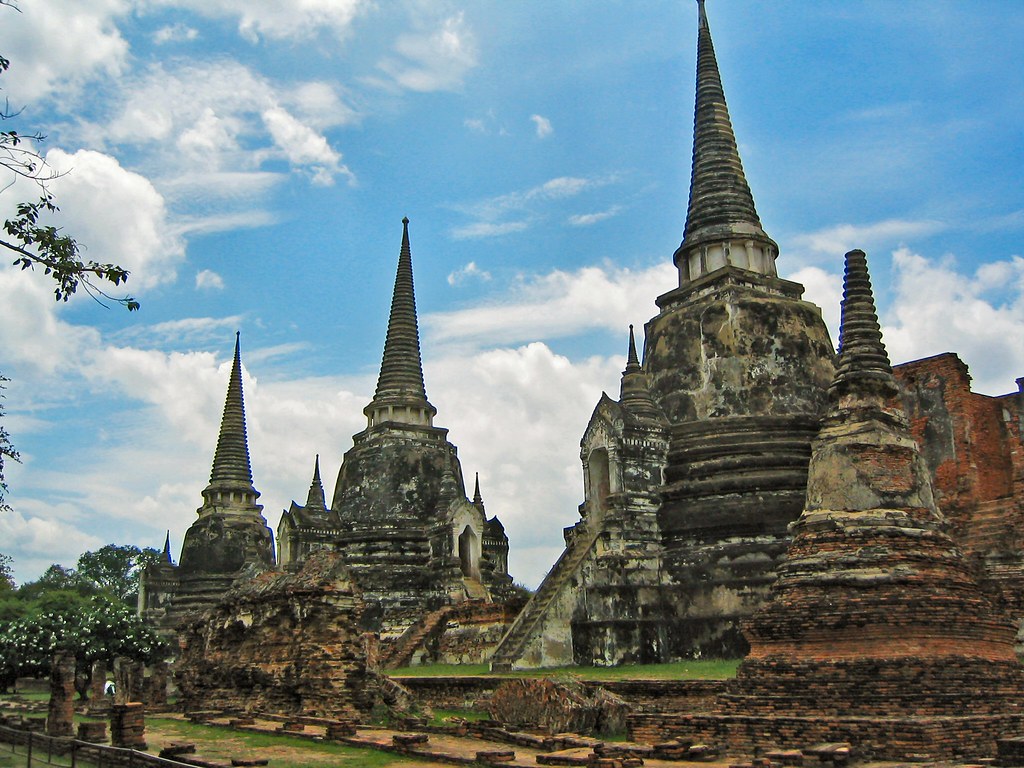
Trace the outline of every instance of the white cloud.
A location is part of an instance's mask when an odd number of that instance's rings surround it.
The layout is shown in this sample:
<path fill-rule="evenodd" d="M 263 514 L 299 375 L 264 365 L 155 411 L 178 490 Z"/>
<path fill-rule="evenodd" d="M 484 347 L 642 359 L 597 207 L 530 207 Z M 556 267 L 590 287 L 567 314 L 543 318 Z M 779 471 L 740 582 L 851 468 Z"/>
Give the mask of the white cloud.
<path fill-rule="evenodd" d="M 372 5 L 368 0 L 293 0 L 287 3 L 273 0 L 150 0 L 153 4 L 190 10 L 207 18 L 237 18 L 239 35 L 255 44 L 261 37 L 273 39 L 307 40 L 324 31 L 342 41 L 350 35 L 354 21 Z"/>
<path fill-rule="evenodd" d="M 182 23 L 176 23 L 176 24 L 164 26 L 156 31 L 153 35 L 153 41 L 158 45 L 170 43 L 190 42 L 198 39 L 199 35 L 198 30 Z"/>
<path fill-rule="evenodd" d="M 457 90 L 461 85 L 466 73 L 477 64 L 477 51 L 474 37 L 461 12 L 443 20 L 437 28 L 415 33 L 400 34 L 394 45 L 394 51 L 400 56 L 384 58 L 378 65 L 399 87 L 418 92 Z"/>
<path fill-rule="evenodd" d="M 103 263 L 115 263 L 131 271 L 127 290 L 138 291 L 174 280 L 176 267 L 184 256 L 184 243 L 170 230 L 164 199 L 145 177 L 123 168 L 114 157 L 85 149 L 71 154 L 53 148 L 46 155 L 47 163 L 62 175 L 49 184 L 61 206 L 60 219 L 83 247 L 83 257 Z M 118 295 L 122 288 L 110 286 L 110 295 Z"/>
<path fill-rule="evenodd" d="M 603 211 L 589 214 L 581 214 L 570 216 L 568 220 L 571 225 L 576 226 L 590 226 L 618 215 L 622 210 L 621 206 L 615 205 Z"/>
<path fill-rule="evenodd" d="M 883 339 L 894 363 L 903 362 L 946 352 L 956 352 L 969 367 L 975 391 L 995 395 L 1014 391 L 1013 381 L 1024 372 L 1024 314 L 1024 258 L 1015 256 L 983 265 L 971 275 L 960 272 L 952 258 L 937 263 L 903 247 L 893 253 L 895 291 L 890 311 L 884 314 Z"/>
<path fill-rule="evenodd" d="M 195 282 L 196 288 L 200 290 L 223 290 L 224 286 L 223 278 L 219 274 L 207 269 L 203 269 L 196 273 Z"/>
<path fill-rule="evenodd" d="M 82 139 L 98 145 L 127 146 L 142 151 L 146 167 L 183 198 L 192 201 L 193 191 L 208 200 L 219 194 L 230 202 L 240 193 L 256 196 L 280 178 L 262 170 L 268 161 L 284 160 L 319 184 L 329 183 L 337 175 L 351 175 L 341 161 L 341 153 L 332 147 L 321 130 L 350 123 L 358 118 L 332 85 L 323 82 L 277 83 L 236 62 L 223 60 L 211 62 L 182 63 L 178 66 L 154 65 L 142 74 L 124 80 L 106 116 L 77 126 Z"/>
<path fill-rule="evenodd" d="M 554 131 L 550 120 L 538 114 L 534 114 L 530 116 L 530 120 L 535 124 L 535 132 L 538 139 L 544 139 L 552 135 Z"/>
<path fill-rule="evenodd" d="M 530 188 L 488 198 L 472 203 L 454 206 L 460 211 L 476 219 L 473 223 L 452 228 L 451 235 L 456 239 L 464 239 L 502 235 L 527 229 L 533 222 L 543 217 L 549 204 L 573 198 L 592 190 L 617 182 L 616 176 L 588 177 L 561 176 Z M 511 221 L 504 220 L 513 216 L 517 217 Z"/>
<path fill-rule="evenodd" d="M 914 221 L 899 219 L 890 219 L 863 225 L 842 223 L 818 231 L 795 236 L 790 240 L 795 248 L 809 251 L 816 254 L 831 256 L 841 256 L 852 249 L 857 248 L 868 251 L 880 246 L 901 244 L 908 239 L 930 235 L 943 230 L 946 225 L 942 222 L 931 220 Z"/>
<path fill-rule="evenodd" d="M 447 280 L 448 284 L 453 286 L 460 285 L 471 279 L 475 279 L 486 282 L 491 280 L 491 274 L 485 270 L 481 270 L 473 260 L 464 266 L 454 271 L 448 275 Z"/>
<path fill-rule="evenodd" d="M 3 75 L 5 93 L 15 105 L 36 101 L 57 92 L 67 99 L 83 85 L 98 76 L 116 78 L 125 72 L 129 46 L 116 27 L 116 20 L 132 11 L 133 3 L 129 0 L 48 0 L 44 2 L 21 3 L 21 13 L 0 7 L 0 49 L 11 62 L 11 68 Z"/>
<path fill-rule="evenodd" d="M 451 231 L 451 236 L 457 240 L 500 236 L 526 230 L 530 226 L 528 221 L 511 221 L 499 223 L 481 222 L 455 227 Z"/>
<path fill-rule="evenodd" d="M 329 186 L 333 184 L 335 175 L 344 175 L 354 182 L 354 175 L 341 161 L 341 154 L 330 147 L 326 139 L 309 126 L 302 123 L 284 109 L 276 107 L 264 112 L 262 116 L 265 124 L 275 143 L 283 152 L 294 167 L 305 169 L 310 175 L 314 184 L 321 186 Z"/>
<path fill-rule="evenodd" d="M 489 300 L 487 304 L 460 310 L 428 314 L 421 320 L 425 332 L 434 343 L 504 344 L 531 340 L 564 337 L 595 329 L 625 334 L 629 324 L 644 320 L 656 311 L 652 298 L 676 285 L 676 272 L 671 264 L 660 263 L 641 272 L 607 265 L 585 267 L 573 272 L 559 270 L 518 282 L 504 301 Z"/>

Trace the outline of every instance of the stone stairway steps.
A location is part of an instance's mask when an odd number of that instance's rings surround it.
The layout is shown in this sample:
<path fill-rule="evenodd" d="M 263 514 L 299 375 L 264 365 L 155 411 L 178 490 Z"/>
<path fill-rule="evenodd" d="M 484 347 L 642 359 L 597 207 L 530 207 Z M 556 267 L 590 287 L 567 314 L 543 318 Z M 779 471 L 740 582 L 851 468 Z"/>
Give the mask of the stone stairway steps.
<path fill-rule="evenodd" d="M 407 666 L 412 660 L 413 654 L 431 634 L 440 630 L 447 624 L 447 617 L 453 606 L 448 605 L 429 613 L 413 624 L 392 644 L 390 650 L 381 658 L 380 667 L 387 669 L 392 669 Z"/>
<path fill-rule="evenodd" d="M 531 639 L 536 628 L 543 619 L 552 603 L 565 584 L 570 579 L 589 552 L 601 531 L 601 527 L 595 525 L 592 530 L 588 528 L 585 534 L 574 539 L 572 544 L 562 554 L 553 566 L 536 592 L 527 603 L 496 649 L 491 660 L 491 667 L 493 671 L 511 670 L 513 664 L 520 657 L 527 642 Z"/>

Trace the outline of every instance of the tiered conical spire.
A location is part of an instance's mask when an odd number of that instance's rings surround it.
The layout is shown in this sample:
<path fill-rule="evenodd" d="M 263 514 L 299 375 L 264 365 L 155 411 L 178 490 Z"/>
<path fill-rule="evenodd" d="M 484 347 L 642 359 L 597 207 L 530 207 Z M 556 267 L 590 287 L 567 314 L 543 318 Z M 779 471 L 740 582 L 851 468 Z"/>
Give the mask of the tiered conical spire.
<path fill-rule="evenodd" d="M 386 421 L 394 421 L 429 425 L 437 410 L 427 401 L 423 379 L 408 227 L 409 219 L 403 217 L 403 234 L 380 373 L 373 401 L 364 410 L 372 425 Z"/>
<path fill-rule="evenodd" d="M 483 513 L 485 510 L 480 488 L 479 473 L 477 472 L 475 476 L 473 504 Z"/>
<path fill-rule="evenodd" d="M 642 368 L 637 353 L 633 325 L 629 324 L 629 337 L 626 366 L 622 374 L 620 385 L 620 403 L 631 413 L 638 418 L 653 419 L 664 419 L 663 414 L 654 401 L 650 392 L 648 377 Z"/>
<path fill-rule="evenodd" d="M 321 481 L 319 463 L 319 455 L 317 454 L 315 460 L 314 472 L 307 498 L 305 509 L 308 511 L 326 511 L 325 496 L 324 489 Z"/>
<path fill-rule="evenodd" d="M 233 361 L 218 441 L 215 453 L 208 490 L 245 490 L 258 495 L 253 487 L 250 459 L 247 443 L 246 424 L 243 397 L 240 355 L 240 334 L 236 332 L 236 341 Z"/>
<path fill-rule="evenodd" d="M 699 21 L 692 163 L 688 209 L 683 241 L 673 259 L 680 268 L 682 282 L 694 279 L 721 266 L 732 265 L 769 275 L 775 275 L 774 264 L 777 246 L 763 231 L 744 172 L 730 118 L 703 0 L 698 0 Z M 719 245 L 719 253 L 709 255 L 707 250 L 710 245 Z"/>
<path fill-rule="evenodd" d="M 846 254 L 840 337 L 835 377 L 830 388 L 833 399 L 848 393 L 863 396 L 880 394 L 889 398 L 897 393 L 897 386 L 883 342 L 876 312 L 865 252 L 854 250 Z"/>

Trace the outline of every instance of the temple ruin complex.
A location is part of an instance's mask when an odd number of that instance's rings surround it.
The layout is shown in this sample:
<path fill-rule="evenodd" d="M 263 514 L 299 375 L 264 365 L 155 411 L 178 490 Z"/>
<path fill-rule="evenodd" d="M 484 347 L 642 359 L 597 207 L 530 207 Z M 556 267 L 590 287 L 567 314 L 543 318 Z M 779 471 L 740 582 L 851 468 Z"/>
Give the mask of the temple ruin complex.
<path fill-rule="evenodd" d="M 766 598 L 792 538 L 790 527 L 803 511 L 811 447 L 826 411 L 835 353 L 819 309 L 802 298 L 803 286 L 777 277 L 778 247 L 762 228 L 738 153 L 703 1 L 698 0 L 697 69 L 690 193 L 683 240 L 673 255 L 679 286 L 655 299 L 660 312 L 646 324 L 642 360 L 638 357 L 632 328 L 618 400 L 603 394 L 580 441 L 585 496 L 579 522 L 565 530 L 566 548 L 495 653 L 494 669 L 655 662 L 699 656 L 740 657 L 749 649 L 740 626 Z M 1017 392 L 996 399 L 970 392 L 967 368 L 952 354 L 896 367 L 902 403 L 952 529 L 994 600 L 1024 619 L 1024 578 L 1020 526 L 1024 512 L 1024 455 L 1020 428 L 1024 407 L 1024 379 Z"/>

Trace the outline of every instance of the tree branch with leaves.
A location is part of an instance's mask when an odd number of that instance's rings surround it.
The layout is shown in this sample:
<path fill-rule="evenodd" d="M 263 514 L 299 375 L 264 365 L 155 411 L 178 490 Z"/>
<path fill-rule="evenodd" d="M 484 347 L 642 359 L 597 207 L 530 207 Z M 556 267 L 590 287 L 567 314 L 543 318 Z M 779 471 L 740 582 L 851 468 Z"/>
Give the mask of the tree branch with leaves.
<path fill-rule="evenodd" d="M 138 310 L 139 304 L 131 295 L 112 296 L 101 286 L 108 283 L 120 287 L 128 280 L 129 272 L 118 265 L 82 259 L 78 242 L 59 228 L 42 220 L 58 213 L 59 209 L 47 184 L 60 176 L 35 149 L 35 145 L 46 139 L 42 133 L 24 134 L 12 129 L 0 131 L 0 167 L 8 176 L 6 184 L 0 188 L 0 195 L 10 190 L 20 178 L 36 184 L 39 195 L 38 200 L 16 203 L 16 216 L 4 220 L 0 246 L 16 256 L 12 265 L 25 269 L 41 268 L 44 275 L 52 277 L 56 284 L 54 291 L 56 301 L 66 302 L 80 289 L 105 306 L 105 300 L 120 304 L 130 311 Z M 9 121 L 19 114 L 6 101 L 0 113 L 0 121 Z M 10 68 L 10 60 L 0 54 L 0 76 Z M 14 0 L 0 0 L 0 5 L 19 11 Z"/>

